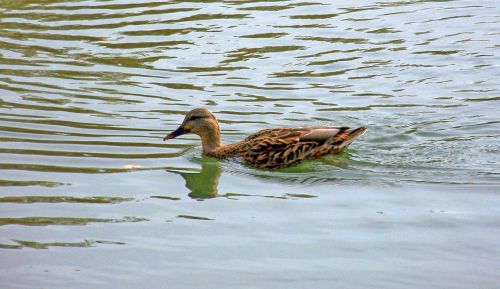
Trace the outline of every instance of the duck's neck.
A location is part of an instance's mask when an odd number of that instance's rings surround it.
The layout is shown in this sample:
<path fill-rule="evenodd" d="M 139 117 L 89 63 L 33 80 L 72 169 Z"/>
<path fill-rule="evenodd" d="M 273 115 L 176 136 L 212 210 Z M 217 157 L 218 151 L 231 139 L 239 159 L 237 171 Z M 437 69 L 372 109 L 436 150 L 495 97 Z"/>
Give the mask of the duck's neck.
<path fill-rule="evenodd" d="M 203 153 L 210 155 L 214 155 L 217 150 L 223 146 L 222 142 L 221 144 L 221 139 L 220 130 L 218 126 L 215 126 L 208 130 L 207 130 L 200 134 L 202 145 Z"/>

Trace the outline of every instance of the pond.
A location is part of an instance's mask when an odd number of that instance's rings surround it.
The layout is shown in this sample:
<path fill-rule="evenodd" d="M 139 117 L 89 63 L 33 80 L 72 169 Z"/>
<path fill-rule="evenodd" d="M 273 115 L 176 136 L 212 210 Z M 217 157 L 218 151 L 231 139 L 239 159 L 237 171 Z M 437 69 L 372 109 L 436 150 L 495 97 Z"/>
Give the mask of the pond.
<path fill-rule="evenodd" d="M 267 1 L 169 1 L 115 0 L 62 1 L 5 0 L 0 2 L 0 279 L 1 288 L 416 288 L 498 288 L 500 277 L 500 219 L 499 88 L 500 6 L 494 1 Z M 368 126 L 368 132 L 340 154 L 278 170 L 260 170 L 236 160 L 216 160 L 202 155 L 199 137 L 188 134 L 164 143 L 161 138 L 180 124 L 186 112 L 197 107 L 209 108 L 220 119 L 223 143 L 234 143 L 263 128 L 318 125 Z"/>

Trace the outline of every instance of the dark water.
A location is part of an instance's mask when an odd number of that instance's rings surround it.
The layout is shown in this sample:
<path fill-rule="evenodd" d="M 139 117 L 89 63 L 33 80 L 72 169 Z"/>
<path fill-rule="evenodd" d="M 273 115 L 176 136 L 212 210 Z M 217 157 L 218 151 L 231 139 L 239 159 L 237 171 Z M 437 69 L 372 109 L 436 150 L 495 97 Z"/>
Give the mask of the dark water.
<path fill-rule="evenodd" d="M 157 1 L 27 1 L 0 0 L 0 286 L 8 288 L 500 288 L 500 220 L 499 87 L 500 7 L 496 1 Z M 198 138 L 189 135 L 166 143 L 161 141 L 164 134 L 176 128 L 185 113 L 195 107 L 208 107 L 220 118 L 224 142 L 232 143 L 261 128 L 330 124 L 369 127 L 369 132 L 342 154 L 279 171 L 261 171 L 234 161 L 218 161 L 201 156 Z"/>

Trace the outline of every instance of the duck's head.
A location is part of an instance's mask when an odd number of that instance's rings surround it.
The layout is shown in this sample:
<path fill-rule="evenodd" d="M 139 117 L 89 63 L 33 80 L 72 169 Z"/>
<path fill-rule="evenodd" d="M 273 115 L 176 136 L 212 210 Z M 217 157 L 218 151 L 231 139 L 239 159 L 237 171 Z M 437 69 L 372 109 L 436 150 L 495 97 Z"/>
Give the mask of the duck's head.
<path fill-rule="evenodd" d="M 179 136 L 185 134 L 191 133 L 199 135 L 202 139 L 202 140 L 211 135 L 215 134 L 219 135 L 220 131 L 218 122 L 215 116 L 208 109 L 202 108 L 192 109 L 185 117 L 184 120 L 180 126 L 174 131 L 166 135 L 163 140 L 168 140 Z"/>

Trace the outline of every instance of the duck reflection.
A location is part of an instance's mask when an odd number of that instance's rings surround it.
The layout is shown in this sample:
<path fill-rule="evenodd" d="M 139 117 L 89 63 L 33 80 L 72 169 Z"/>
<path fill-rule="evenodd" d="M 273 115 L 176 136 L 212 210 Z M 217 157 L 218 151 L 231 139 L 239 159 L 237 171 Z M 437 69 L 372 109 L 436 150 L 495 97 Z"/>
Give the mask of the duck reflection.
<path fill-rule="evenodd" d="M 316 196 L 306 194 L 285 194 L 280 196 L 272 195 L 249 194 L 233 193 L 227 193 L 219 194 L 218 187 L 220 178 L 223 172 L 220 162 L 221 161 L 205 156 L 198 160 L 201 165 L 201 171 L 197 172 L 187 171 L 180 171 L 166 170 L 179 175 L 185 180 L 185 186 L 191 191 L 188 195 L 190 198 L 200 200 L 220 197 L 224 197 L 232 199 L 249 196 L 270 198 L 285 199 L 292 197 L 297 198 L 308 198 Z M 281 171 L 281 174 L 290 172 L 290 176 L 273 174 L 268 171 L 258 174 L 254 172 L 253 176 L 268 180 L 279 180 L 279 182 L 300 183 L 314 182 L 319 179 L 307 177 L 297 177 L 297 173 L 304 174 L 308 172 L 317 172 L 317 163 L 302 163 L 304 164 L 289 168 Z M 342 160 L 325 158 L 322 163 L 332 166 L 347 168 L 346 162 Z M 338 181 L 338 179 L 330 176 L 329 181 Z M 324 181 L 327 179 L 321 179 Z"/>
<path fill-rule="evenodd" d="M 218 185 L 222 170 L 218 162 L 214 161 L 202 161 L 201 172 L 193 173 L 195 172 L 174 172 L 182 176 L 185 181 L 185 185 L 191 192 L 187 195 L 194 199 L 201 199 L 214 198 L 219 196 L 218 191 Z"/>

